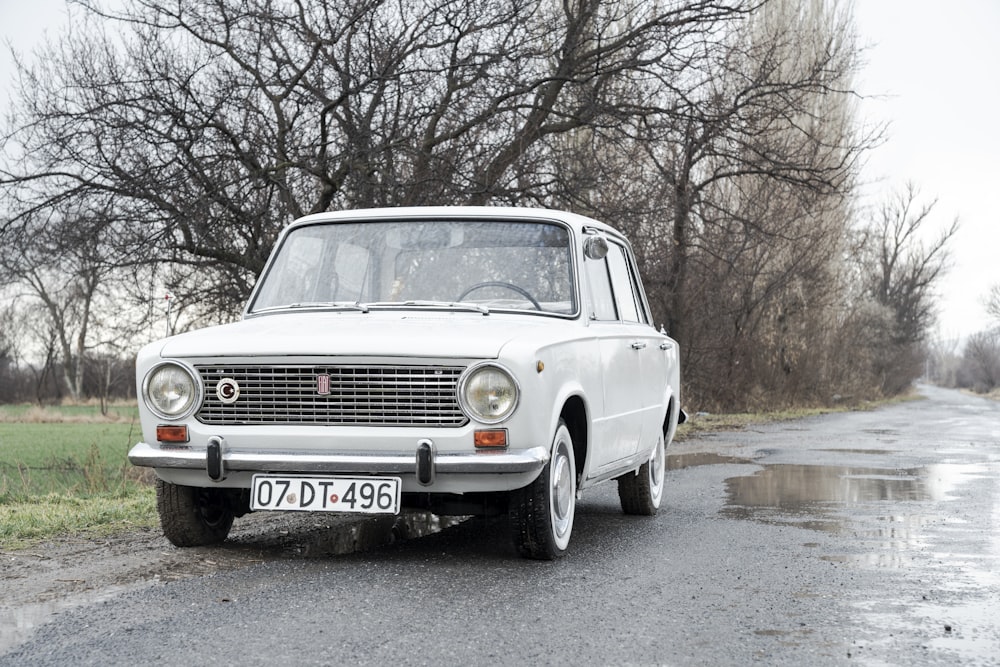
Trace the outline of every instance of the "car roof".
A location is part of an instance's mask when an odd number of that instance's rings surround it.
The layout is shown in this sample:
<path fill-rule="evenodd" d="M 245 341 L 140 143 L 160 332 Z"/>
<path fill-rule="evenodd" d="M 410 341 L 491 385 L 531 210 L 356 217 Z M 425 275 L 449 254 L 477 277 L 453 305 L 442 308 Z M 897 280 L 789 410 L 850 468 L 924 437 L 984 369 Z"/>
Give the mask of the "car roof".
<path fill-rule="evenodd" d="M 326 222 L 334 222 L 381 219 L 461 218 L 506 219 L 513 219 L 547 221 L 560 221 L 579 230 L 585 227 L 592 227 L 618 236 L 622 234 L 611 226 L 597 220 L 574 213 L 552 209 L 521 207 L 477 206 L 427 206 L 425 207 L 393 207 L 334 211 L 308 215 L 294 221 L 289 227 Z"/>

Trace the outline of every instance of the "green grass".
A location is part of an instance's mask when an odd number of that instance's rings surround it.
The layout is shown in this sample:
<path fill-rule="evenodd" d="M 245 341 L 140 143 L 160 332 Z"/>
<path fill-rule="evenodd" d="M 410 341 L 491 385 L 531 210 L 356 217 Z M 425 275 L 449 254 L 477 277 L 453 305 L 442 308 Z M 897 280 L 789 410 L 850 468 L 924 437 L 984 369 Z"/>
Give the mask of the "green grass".
<path fill-rule="evenodd" d="M 127 451 L 141 437 L 134 406 L 122 406 L 110 418 L 102 416 L 97 406 L 69 406 L 45 409 L 40 417 L 38 409 L 19 406 L 0 406 L 0 549 L 24 547 L 34 541 L 61 535 L 79 533 L 100 533 L 156 524 L 154 492 L 144 476 L 127 462 Z M 32 421 L 12 421 L 20 418 Z"/>
<path fill-rule="evenodd" d="M 124 473 L 127 453 L 132 444 L 139 439 L 139 428 L 132 423 L 0 423 L 0 504 L 6 500 L 18 500 L 55 493 L 68 493 L 83 497 L 111 492 L 128 481 Z"/>
<path fill-rule="evenodd" d="M 32 498 L 28 501 L 0 503 L 0 550 L 12 550 L 25 548 L 39 541 L 62 535 L 101 535 L 156 525 L 155 492 L 151 485 L 137 486 L 117 494 L 94 495 L 84 498 L 68 494 L 54 493 Z"/>

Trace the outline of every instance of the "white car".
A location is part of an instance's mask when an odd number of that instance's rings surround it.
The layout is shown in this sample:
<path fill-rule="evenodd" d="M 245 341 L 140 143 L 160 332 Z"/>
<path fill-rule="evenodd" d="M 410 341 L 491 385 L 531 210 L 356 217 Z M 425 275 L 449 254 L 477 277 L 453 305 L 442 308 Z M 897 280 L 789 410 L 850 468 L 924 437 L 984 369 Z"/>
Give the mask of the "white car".
<path fill-rule="evenodd" d="M 129 453 L 131 463 L 155 469 L 159 515 L 165 536 L 176 546 L 207 545 L 225 540 L 235 518 L 256 510 L 322 511 L 394 514 L 411 507 L 439 514 L 508 514 L 513 542 L 524 557 L 548 559 L 563 555 L 570 540 L 577 498 L 587 487 L 616 478 L 625 513 L 654 515 L 662 501 L 666 449 L 684 415 L 680 406 L 678 344 L 653 326 L 631 247 L 622 235 L 601 222 L 566 212 L 522 208 L 437 207 L 384 209 L 316 214 L 297 220 L 283 231 L 239 322 L 178 335 L 144 346 L 137 358 L 137 379 L 143 438 Z"/>

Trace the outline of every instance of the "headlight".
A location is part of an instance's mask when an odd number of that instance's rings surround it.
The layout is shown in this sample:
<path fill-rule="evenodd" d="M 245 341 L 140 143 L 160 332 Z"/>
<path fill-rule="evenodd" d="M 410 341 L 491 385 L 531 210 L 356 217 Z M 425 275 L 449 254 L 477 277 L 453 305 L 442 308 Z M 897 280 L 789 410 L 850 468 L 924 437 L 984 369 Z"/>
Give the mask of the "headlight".
<path fill-rule="evenodd" d="M 147 405 L 157 416 L 166 419 L 176 419 L 188 416 L 200 402 L 200 385 L 193 372 L 179 364 L 168 362 L 155 367 L 146 376 L 143 387 L 144 398 Z"/>
<path fill-rule="evenodd" d="M 459 394 L 463 407 L 469 416 L 481 422 L 489 424 L 501 422 L 510 416 L 516 408 L 519 397 L 519 390 L 516 382 L 510 373 L 503 368 L 492 364 L 486 364 L 474 368 L 467 372 L 461 383 Z"/>

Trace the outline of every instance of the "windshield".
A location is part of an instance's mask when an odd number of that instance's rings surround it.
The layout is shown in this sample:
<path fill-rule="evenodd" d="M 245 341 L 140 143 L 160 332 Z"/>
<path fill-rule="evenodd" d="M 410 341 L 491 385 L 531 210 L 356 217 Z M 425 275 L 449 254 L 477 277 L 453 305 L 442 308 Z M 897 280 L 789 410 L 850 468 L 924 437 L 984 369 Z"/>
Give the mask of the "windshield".
<path fill-rule="evenodd" d="M 258 289 L 249 313 L 281 308 L 388 307 L 401 306 L 414 307 L 464 304 L 482 310 L 518 310 L 569 315 L 576 312 L 569 230 L 554 223 L 502 221 L 414 220 L 314 224 L 293 229 L 284 239 Z"/>

